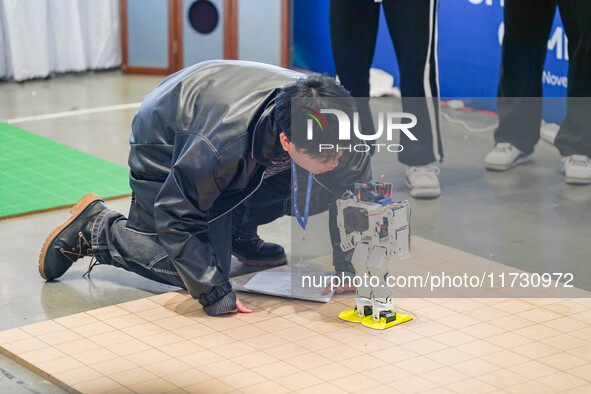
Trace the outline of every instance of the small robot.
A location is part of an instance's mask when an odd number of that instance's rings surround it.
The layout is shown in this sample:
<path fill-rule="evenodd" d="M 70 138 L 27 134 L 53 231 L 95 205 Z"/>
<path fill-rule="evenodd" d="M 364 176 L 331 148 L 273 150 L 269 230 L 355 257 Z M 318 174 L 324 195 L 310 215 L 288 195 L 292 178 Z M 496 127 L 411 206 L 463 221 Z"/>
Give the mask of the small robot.
<path fill-rule="evenodd" d="M 338 215 L 337 219 L 341 240 L 342 251 L 354 250 L 351 261 L 358 279 L 364 279 L 361 286 L 357 286 L 356 305 L 354 309 L 341 312 L 338 317 L 347 321 L 360 322 L 367 327 L 383 329 L 411 320 L 412 317 L 394 312 L 393 300 L 391 296 L 392 290 L 387 284 L 388 273 L 388 264 L 396 255 L 401 261 L 409 258 L 410 229 L 409 225 L 410 207 L 408 201 L 393 202 L 391 196 L 392 184 L 378 181 L 355 184 L 355 192 L 348 191 L 337 202 Z"/>

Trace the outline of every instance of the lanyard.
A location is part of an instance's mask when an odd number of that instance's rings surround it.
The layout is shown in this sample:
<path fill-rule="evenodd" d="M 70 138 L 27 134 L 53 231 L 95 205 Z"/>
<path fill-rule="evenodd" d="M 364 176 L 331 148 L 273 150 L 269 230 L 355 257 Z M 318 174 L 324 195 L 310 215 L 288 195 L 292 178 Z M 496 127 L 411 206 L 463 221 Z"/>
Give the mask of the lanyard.
<path fill-rule="evenodd" d="M 296 218 L 301 227 L 305 230 L 307 224 L 309 212 L 312 186 L 313 182 L 313 173 L 309 171 L 308 175 L 306 195 L 304 217 L 302 218 L 297 205 L 297 197 L 298 187 L 296 166 L 292 159 L 291 167 L 292 166 L 293 195 L 293 207 Z"/>

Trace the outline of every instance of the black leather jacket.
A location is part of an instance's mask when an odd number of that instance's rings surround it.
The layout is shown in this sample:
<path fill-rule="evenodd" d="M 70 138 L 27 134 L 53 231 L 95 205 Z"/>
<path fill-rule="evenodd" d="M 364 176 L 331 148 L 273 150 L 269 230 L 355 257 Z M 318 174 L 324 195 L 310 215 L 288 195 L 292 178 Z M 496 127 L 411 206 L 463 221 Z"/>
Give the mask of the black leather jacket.
<path fill-rule="evenodd" d="M 190 294 L 204 305 L 211 305 L 232 294 L 227 275 L 219 269 L 220 264 L 207 234 L 208 223 L 230 211 L 257 189 L 280 132 L 274 124 L 274 100 L 279 88 L 303 76 L 298 72 L 253 62 L 216 60 L 200 63 L 180 71 L 168 77 L 146 96 L 132 123 L 131 148 L 129 159 L 130 179 L 133 195 L 127 226 L 139 232 L 157 234 L 158 241 L 168 253 Z M 335 196 L 369 175 L 369 155 L 356 155 L 356 161 L 341 165 L 334 171 L 317 177 L 325 185 L 335 185 Z M 332 232 L 338 238 L 336 223 L 331 223 Z"/>

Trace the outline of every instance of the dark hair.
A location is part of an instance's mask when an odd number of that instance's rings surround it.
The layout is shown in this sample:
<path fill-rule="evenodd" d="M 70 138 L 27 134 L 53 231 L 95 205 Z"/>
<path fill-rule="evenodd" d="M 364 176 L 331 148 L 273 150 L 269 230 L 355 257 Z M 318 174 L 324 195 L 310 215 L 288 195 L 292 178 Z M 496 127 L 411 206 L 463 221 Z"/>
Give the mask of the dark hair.
<path fill-rule="evenodd" d="M 326 122 L 326 130 L 313 133 L 313 139 L 307 140 L 307 121 L 310 117 L 310 109 L 317 111 L 329 108 L 343 111 L 353 120 L 352 114 L 356 109 L 355 104 L 348 91 L 334 79 L 326 75 L 310 74 L 280 89 L 276 99 L 276 105 L 275 116 L 277 124 L 280 129 L 300 151 L 315 158 L 327 160 L 337 155 L 336 149 L 324 149 L 320 151 L 320 144 L 331 144 L 336 147 L 338 143 L 338 132 L 339 126 L 336 116 L 331 115 L 323 117 Z"/>

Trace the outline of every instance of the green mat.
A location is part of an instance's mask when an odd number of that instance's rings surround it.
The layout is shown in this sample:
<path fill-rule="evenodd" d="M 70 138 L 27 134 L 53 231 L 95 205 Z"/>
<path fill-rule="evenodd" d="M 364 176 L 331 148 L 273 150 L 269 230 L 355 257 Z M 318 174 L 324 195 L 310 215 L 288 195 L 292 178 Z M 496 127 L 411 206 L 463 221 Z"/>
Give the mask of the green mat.
<path fill-rule="evenodd" d="M 128 169 L 47 139 L 5 123 L 0 123 L 0 218 L 56 208 L 75 204 L 85 193 L 94 192 L 103 198 L 126 195 L 130 193 Z"/>

